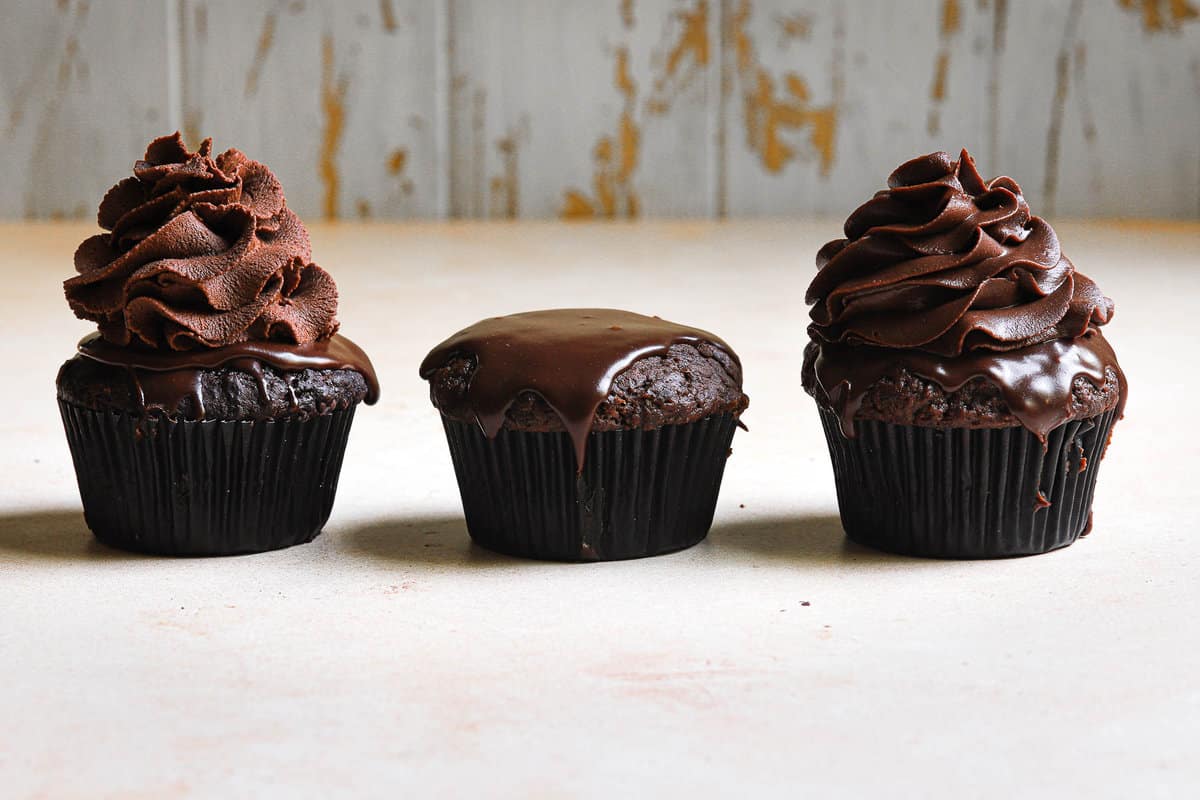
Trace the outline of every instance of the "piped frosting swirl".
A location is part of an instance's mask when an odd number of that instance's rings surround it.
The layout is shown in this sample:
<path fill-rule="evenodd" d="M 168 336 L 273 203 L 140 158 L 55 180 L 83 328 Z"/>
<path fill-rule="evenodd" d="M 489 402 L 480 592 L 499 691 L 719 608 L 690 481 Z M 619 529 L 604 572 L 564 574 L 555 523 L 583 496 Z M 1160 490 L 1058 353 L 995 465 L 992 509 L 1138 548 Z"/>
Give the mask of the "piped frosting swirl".
<path fill-rule="evenodd" d="M 1055 232 L 1046 221 L 1032 214 L 1016 181 L 1004 176 L 985 183 L 965 149 L 957 161 L 943 151 L 908 161 L 893 172 L 886 188 L 852 213 L 844 225 L 845 238 L 828 242 L 817 254 L 818 271 L 805 296 L 811 308 L 810 336 L 819 341 L 919 350 L 951 358 L 975 350 L 1006 351 L 1082 334 L 1091 326 L 1108 323 L 1114 305 L 1089 278 L 1076 271 L 1061 249 Z"/>
<path fill-rule="evenodd" d="M 106 232 L 86 239 L 75 253 L 76 276 L 63 283 L 68 302 L 78 318 L 96 321 L 104 340 L 115 345 L 181 351 L 221 347 L 249 340 L 306 344 L 330 338 L 337 332 L 337 287 L 329 274 L 312 262 L 308 231 L 286 204 L 281 185 L 270 169 L 233 148 L 213 158 L 211 138 L 204 141 L 197 152 L 189 152 L 178 133 L 153 140 L 131 176 L 110 189 L 100 204 L 97 221 Z"/>

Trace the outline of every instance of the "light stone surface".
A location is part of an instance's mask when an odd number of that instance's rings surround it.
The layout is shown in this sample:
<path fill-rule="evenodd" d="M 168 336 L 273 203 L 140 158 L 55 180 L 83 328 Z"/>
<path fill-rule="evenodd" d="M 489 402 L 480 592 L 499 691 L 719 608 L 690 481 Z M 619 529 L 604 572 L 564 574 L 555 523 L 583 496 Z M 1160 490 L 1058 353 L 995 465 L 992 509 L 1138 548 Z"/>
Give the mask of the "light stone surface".
<path fill-rule="evenodd" d="M 816 412 L 798 384 L 804 329 L 803 292 L 817 246 L 840 231 L 838 221 L 611 225 L 469 224 L 315 226 L 316 259 L 340 280 L 343 330 L 375 357 L 383 399 L 357 416 L 333 518 L 315 544 L 238 558 L 179 560 L 128 555 L 95 544 L 86 530 L 54 398 L 54 372 L 89 326 L 72 318 L 60 294 L 74 248 L 91 225 L 0 225 L 5 345 L 0 380 L 0 794 L 6 797 L 623 797 L 627 796 L 1180 797 L 1200 781 L 1200 649 L 1195 415 L 1199 224 L 1060 223 L 1067 254 L 1117 302 L 1108 331 L 1134 388 L 1099 481 L 1094 534 L 1062 552 L 1027 559 L 957 563 L 892 557 L 845 543 L 837 519 L 832 478 Z M 473 548 L 464 529 L 448 452 L 415 367 L 430 345 L 480 317 L 535 307 L 615 305 L 712 329 L 738 349 L 745 364 L 750 433 L 738 432 L 711 537 L 688 552 L 640 561 L 585 566 L 525 562 Z"/>

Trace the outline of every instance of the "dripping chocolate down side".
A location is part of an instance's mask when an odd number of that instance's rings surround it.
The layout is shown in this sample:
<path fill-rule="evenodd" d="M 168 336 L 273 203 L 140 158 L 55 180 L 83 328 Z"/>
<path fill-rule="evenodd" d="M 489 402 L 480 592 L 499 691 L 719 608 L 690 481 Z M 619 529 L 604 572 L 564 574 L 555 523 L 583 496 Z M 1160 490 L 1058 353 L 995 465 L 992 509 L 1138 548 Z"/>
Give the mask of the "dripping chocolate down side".
<path fill-rule="evenodd" d="M 854 437 L 854 420 L 869 392 L 884 378 L 897 379 L 904 370 L 937 385 L 949 394 L 980 378 L 998 389 L 1010 414 L 1044 443 L 1049 432 L 1072 417 L 1075 379 L 1082 377 L 1098 389 L 1106 387 L 1111 372 L 1118 385 L 1117 418 L 1122 417 L 1128 385 L 1111 347 L 1098 329 L 1091 327 L 1079 338 L 1054 340 L 1006 352 L 975 350 L 950 359 L 918 350 L 902 350 L 814 341 L 807 359 L 803 376 L 805 389 L 830 407 L 838 417 L 843 435 Z"/>
<path fill-rule="evenodd" d="M 420 376 L 431 381 L 434 403 L 445 415 L 477 424 L 486 436 L 493 439 L 530 396 L 538 398 L 552 410 L 573 443 L 578 469 L 583 467 L 589 433 L 595 429 L 597 412 L 610 396 L 616 379 L 634 364 L 646 364 L 661 357 L 667 382 L 672 377 L 666 362 L 681 356 L 680 350 L 694 348 L 690 355 L 712 367 L 718 361 L 726 365 L 721 377 L 733 387 L 725 395 L 708 397 L 697 403 L 695 419 L 714 413 L 740 414 L 748 401 L 741 392 L 741 368 L 735 352 L 722 340 L 709 332 L 656 318 L 613 309 L 556 309 L 489 318 L 462 330 L 433 349 L 421 363 Z M 447 366 L 466 360 L 466 373 L 458 378 L 456 403 L 439 402 L 439 382 L 446 378 Z M 639 423 L 635 413 L 632 427 L 653 428 L 652 414 Z M 704 358 L 703 353 L 712 353 L 717 359 Z M 637 403 L 640 397 L 619 401 Z"/>

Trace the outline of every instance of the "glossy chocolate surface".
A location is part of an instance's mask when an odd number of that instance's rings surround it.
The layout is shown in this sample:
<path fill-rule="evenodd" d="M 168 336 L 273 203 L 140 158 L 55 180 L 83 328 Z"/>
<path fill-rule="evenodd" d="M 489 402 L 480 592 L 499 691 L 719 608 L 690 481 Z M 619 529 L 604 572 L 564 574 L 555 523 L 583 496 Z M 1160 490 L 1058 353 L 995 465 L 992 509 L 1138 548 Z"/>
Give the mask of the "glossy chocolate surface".
<path fill-rule="evenodd" d="M 502 428 L 508 408 L 524 391 L 538 394 L 559 415 L 574 445 L 578 466 L 582 469 L 587 441 L 597 409 L 608 395 L 614 378 L 638 359 L 664 354 L 672 345 L 705 343 L 719 349 L 737 362 L 737 356 L 722 339 L 709 332 L 653 317 L 618 310 L 584 308 L 535 311 L 485 319 L 453 335 L 432 350 L 421 364 L 420 375 L 427 379 L 455 355 L 467 355 L 478 362 L 466 395 L 477 423 L 488 437 L 494 438 Z"/>
<path fill-rule="evenodd" d="M 301 345 L 267 341 L 247 341 L 221 347 L 182 351 L 155 350 L 112 345 L 97 334 L 91 334 L 79 343 L 78 350 L 82 356 L 105 364 L 125 368 L 136 386 L 143 410 L 159 409 L 172 414 L 186 397 L 200 403 L 199 379 L 203 371 L 226 367 L 247 372 L 262 381 L 261 365 L 265 364 L 284 372 L 306 370 L 354 370 L 362 375 L 368 386 L 367 404 L 374 404 L 379 396 L 378 380 L 370 360 L 358 346 L 344 336 L 336 335 L 331 338 Z"/>
<path fill-rule="evenodd" d="M 1069 419 L 1074 380 L 1082 376 L 1097 386 L 1104 385 L 1106 369 L 1114 370 L 1120 381 L 1119 419 L 1126 399 L 1126 381 L 1111 347 L 1097 328 L 1091 328 L 1080 337 L 1055 340 L 1007 352 L 976 350 L 952 359 L 918 350 L 903 350 L 820 342 L 820 351 L 813 365 L 813 384 L 805 388 L 829 405 L 839 417 L 843 435 L 854 436 L 854 418 L 872 384 L 886 377 L 897 377 L 902 369 L 936 383 L 949 392 L 955 391 L 979 377 L 998 387 L 1010 412 L 1043 442 L 1048 432 Z"/>

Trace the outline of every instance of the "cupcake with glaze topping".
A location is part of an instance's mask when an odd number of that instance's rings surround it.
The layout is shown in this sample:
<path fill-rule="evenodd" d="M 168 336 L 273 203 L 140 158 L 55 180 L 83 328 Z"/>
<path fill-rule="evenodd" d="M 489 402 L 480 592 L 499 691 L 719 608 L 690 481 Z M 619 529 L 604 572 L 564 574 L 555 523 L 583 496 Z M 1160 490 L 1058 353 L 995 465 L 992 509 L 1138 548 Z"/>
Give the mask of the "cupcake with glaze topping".
<path fill-rule="evenodd" d="M 851 539 L 880 549 L 919 556 L 978 558 L 1033 554 L 1069 545 L 1091 528 L 1092 494 L 1113 423 L 1121 417 L 1127 388 L 1125 377 L 1100 328 L 1112 317 L 1113 303 L 1064 256 L 1051 225 L 1031 213 L 1016 182 L 1006 177 L 983 181 L 965 150 L 958 160 L 941 151 L 903 163 L 889 178 L 887 187 L 846 219 L 843 238 L 827 243 L 817 254 L 818 272 L 807 292 L 811 321 L 802 382 L 818 404 L 831 454 L 843 527 Z"/>
<path fill-rule="evenodd" d="M 711 525 L 731 440 L 749 398 L 742 392 L 742 369 L 734 350 L 713 334 L 653 317 L 610 309 L 557 309 L 490 318 L 462 330 L 433 349 L 419 367 L 446 432 L 470 536 L 488 548 L 513 555 L 565 561 L 592 561 L 636 558 L 680 550 L 702 541 Z"/>
<path fill-rule="evenodd" d="M 210 139 L 190 153 L 178 133 L 152 141 L 131 176 L 110 189 L 99 206 L 98 223 L 107 232 L 87 238 L 75 253 L 76 275 L 63 283 L 68 303 L 79 318 L 96 322 L 98 331 L 80 342 L 77 355 L 61 366 L 56 390 L 89 526 L 98 539 L 117 547 L 161 554 L 216 555 L 264 551 L 309 541 L 319 533 L 330 513 L 350 426 L 358 403 L 374 401 L 379 391 L 370 361 L 356 345 L 338 333 L 336 284 L 313 260 L 307 230 L 286 204 L 281 185 L 269 169 L 233 148 L 213 157 Z"/>

